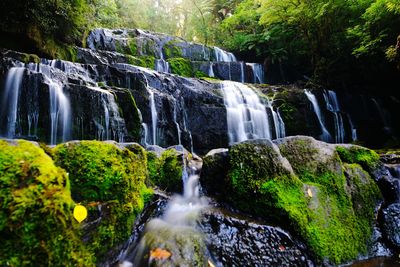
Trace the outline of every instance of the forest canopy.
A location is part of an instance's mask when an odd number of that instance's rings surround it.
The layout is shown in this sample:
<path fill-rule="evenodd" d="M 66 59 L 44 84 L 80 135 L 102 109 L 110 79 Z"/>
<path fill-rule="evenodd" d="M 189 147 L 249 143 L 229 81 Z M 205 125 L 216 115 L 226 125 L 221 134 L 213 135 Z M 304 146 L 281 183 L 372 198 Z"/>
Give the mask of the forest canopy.
<path fill-rule="evenodd" d="M 0 26 L 3 35 L 11 37 L 2 41 L 2 47 L 16 47 L 12 40 L 28 37 L 33 47 L 39 48 L 39 52 L 55 56 L 58 48 L 73 45 L 82 45 L 89 30 L 96 27 L 115 28 L 138 28 L 175 35 L 191 40 L 209 45 L 217 45 L 234 52 L 241 58 L 262 62 L 285 73 L 282 80 L 311 79 L 327 85 L 338 84 L 338 80 L 346 84 L 353 79 L 357 80 L 370 79 L 370 72 L 380 77 L 379 82 L 399 74 L 400 0 L 226 0 L 40 0 L 27 0 L 23 1 L 3 0 L 0 4 L 2 15 Z M 346 70 L 352 70 L 350 78 Z"/>

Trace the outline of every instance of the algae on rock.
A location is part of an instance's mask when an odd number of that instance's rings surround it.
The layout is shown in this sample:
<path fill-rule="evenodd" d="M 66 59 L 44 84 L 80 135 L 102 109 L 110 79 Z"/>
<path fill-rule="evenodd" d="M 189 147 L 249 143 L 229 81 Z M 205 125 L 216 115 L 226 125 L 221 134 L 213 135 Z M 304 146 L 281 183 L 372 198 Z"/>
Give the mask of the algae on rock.
<path fill-rule="evenodd" d="M 258 140 L 236 144 L 231 147 L 229 151 L 228 177 L 218 180 L 226 182 L 218 187 L 225 192 L 222 196 L 235 207 L 252 214 L 280 222 L 289 220 L 291 228 L 302 236 L 318 260 L 326 260 L 338 264 L 355 259 L 358 255 L 367 253 L 367 245 L 371 237 L 374 218 L 374 209 L 381 198 L 380 191 L 368 172 L 359 165 L 353 166 L 342 162 L 336 150 L 337 146 L 318 141 L 310 137 L 300 137 L 282 138 L 273 142 L 265 140 Z M 203 174 L 212 173 L 206 169 L 215 166 L 208 160 L 204 160 Z M 368 154 L 375 155 L 370 151 L 363 148 Z M 368 161 L 362 156 L 360 162 Z M 207 181 L 209 177 L 201 177 Z M 349 147 L 350 150 L 356 149 Z"/>
<path fill-rule="evenodd" d="M 62 167 L 69 173 L 72 196 L 76 202 L 80 202 L 89 207 L 89 216 L 93 221 L 99 218 L 100 220 L 94 229 L 90 229 L 88 236 L 88 243 L 100 260 L 112 248 L 121 243 L 129 237 L 135 218 L 143 208 L 145 203 L 151 196 L 151 190 L 146 187 L 145 182 L 147 175 L 147 157 L 143 148 L 136 148 L 134 153 L 128 149 L 120 149 L 115 142 L 82 141 L 80 142 L 71 142 L 59 145 L 54 148 L 54 156 L 56 164 Z"/>
<path fill-rule="evenodd" d="M 19 140 L 8 141 L 0 139 L 0 197 L 1 201 L 0 216 L 0 235 L 2 242 L 0 249 L 0 265 L 5 266 L 45 265 L 54 266 L 94 266 L 94 257 L 81 241 L 80 228 L 71 214 L 75 204 L 71 197 L 68 177 L 64 170 L 55 166 L 52 160 L 39 146 L 27 141 Z"/>

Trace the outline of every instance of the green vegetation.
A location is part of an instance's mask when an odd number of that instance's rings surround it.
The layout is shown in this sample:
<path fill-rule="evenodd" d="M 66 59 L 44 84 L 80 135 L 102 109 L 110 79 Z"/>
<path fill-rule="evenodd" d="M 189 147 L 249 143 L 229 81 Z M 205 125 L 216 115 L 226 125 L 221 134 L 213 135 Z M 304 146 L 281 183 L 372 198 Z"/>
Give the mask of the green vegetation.
<path fill-rule="evenodd" d="M 379 163 L 379 156 L 375 151 L 361 147 L 356 146 L 352 146 L 349 148 L 338 146 L 336 149 L 342 161 L 348 163 L 355 163 L 360 165 L 365 169 L 369 171 L 374 170 L 372 169 L 378 168 L 377 167 Z"/>
<path fill-rule="evenodd" d="M 172 74 L 173 73 L 181 76 L 188 77 L 193 77 L 193 69 L 190 60 L 189 60 L 185 58 L 169 58 L 167 61 L 169 62 Z"/>
<path fill-rule="evenodd" d="M 148 152 L 147 155 L 148 161 L 147 166 L 149 173 L 150 181 L 162 189 L 172 192 L 182 192 L 182 160 L 178 153 L 174 150 L 170 149 L 163 152 L 159 159 L 154 152 Z"/>
<path fill-rule="evenodd" d="M 94 257 L 84 245 L 81 240 L 80 230 L 78 224 L 72 217 L 72 213 L 75 203 L 71 197 L 68 177 L 65 171 L 55 166 L 51 158 L 39 147 L 27 141 L 13 141 L 9 143 L 0 139 L 0 197 L 1 201 L 0 212 L 0 237 L 2 241 L 0 248 L 0 266 L 32 266 L 38 264 L 52 266 L 94 266 Z"/>
<path fill-rule="evenodd" d="M 134 153 L 127 149 L 119 149 L 113 144 L 94 141 L 84 141 L 80 142 L 74 142 L 58 145 L 54 150 L 54 158 L 57 165 L 65 169 L 69 174 L 70 179 L 72 196 L 74 200 L 92 208 L 89 209 L 89 217 L 96 219 L 98 216 L 97 206 L 101 205 L 103 214 L 101 221 L 93 231 L 89 232 L 89 239 L 88 244 L 95 253 L 99 260 L 103 257 L 108 250 L 124 241 L 129 237 L 135 217 L 144 207 L 144 201 L 149 199 L 151 192 L 145 185 L 145 181 L 147 173 L 146 167 L 147 163 L 146 153 L 142 148 L 134 150 Z"/>
<path fill-rule="evenodd" d="M 374 208 L 377 202 L 381 197 L 377 186 L 368 173 L 357 163 L 352 164 L 342 163 L 335 149 L 330 148 L 331 154 L 321 154 L 320 150 L 329 149 L 316 147 L 310 139 L 294 139 L 279 145 L 282 155 L 286 157 L 293 169 L 294 173 L 281 158 L 279 152 L 269 143 L 258 144 L 244 143 L 233 146 L 229 153 L 229 171 L 224 189 L 230 192 L 223 195 L 236 207 L 247 212 L 274 220 L 278 222 L 289 220 L 292 229 L 298 232 L 306 241 L 309 247 L 319 260 L 327 259 L 334 264 L 339 264 L 354 259 L 361 253 L 366 253 L 367 245 L 372 232 L 372 224 L 374 220 Z M 362 152 L 352 154 L 357 162 L 361 164 L 369 162 L 367 154 L 372 155 L 372 162 L 375 157 L 373 152 L 364 148 Z"/>

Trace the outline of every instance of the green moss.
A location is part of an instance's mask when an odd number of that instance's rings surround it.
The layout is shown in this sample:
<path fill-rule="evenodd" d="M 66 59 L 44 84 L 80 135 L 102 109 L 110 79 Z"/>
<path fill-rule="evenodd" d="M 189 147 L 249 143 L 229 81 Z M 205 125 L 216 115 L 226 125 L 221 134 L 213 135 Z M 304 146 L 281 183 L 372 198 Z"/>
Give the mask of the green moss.
<path fill-rule="evenodd" d="M 128 41 L 128 45 L 130 50 L 130 54 L 134 56 L 137 55 L 137 46 L 136 39 L 131 39 Z"/>
<path fill-rule="evenodd" d="M 128 63 L 132 65 L 139 66 L 151 69 L 154 69 L 155 65 L 155 58 L 152 56 L 142 56 L 138 57 L 128 56 L 127 59 L 128 59 Z"/>
<path fill-rule="evenodd" d="M 291 228 L 299 233 L 306 241 L 310 249 L 320 260 L 327 259 L 336 264 L 342 263 L 356 258 L 361 253 L 365 253 L 371 233 L 374 216 L 374 208 L 380 196 L 378 188 L 369 175 L 358 166 L 362 172 L 346 172 L 346 177 L 341 169 L 337 170 L 333 166 L 341 166 L 341 162 L 334 150 L 330 162 L 325 159 L 312 158 L 319 155 L 314 147 L 306 140 L 299 140 L 286 145 L 286 153 L 296 175 L 292 174 L 284 168 L 275 150 L 269 144 L 248 144 L 244 143 L 233 146 L 230 151 L 230 169 L 228 174 L 229 182 L 226 190 L 230 190 L 226 195 L 231 203 L 243 210 L 267 218 L 287 223 L 287 218 L 290 222 Z M 353 186 L 349 189 L 349 184 Z M 285 146 L 281 146 L 282 150 Z"/>
<path fill-rule="evenodd" d="M 379 162 L 379 155 L 374 151 L 363 147 L 355 146 L 351 146 L 350 148 L 339 146 L 337 146 L 336 149 L 342 161 L 348 163 L 355 163 L 359 164 L 364 168 L 369 171 L 373 170 L 374 169 L 378 166 Z"/>
<path fill-rule="evenodd" d="M 0 265 L 5 266 L 47 265 L 52 266 L 94 266 L 94 259 L 82 243 L 80 237 L 79 226 L 72 216 L 72 211 L 75 204 L 70 195 L 68 177 L 62 169 L 56 167 L 51 159 L 42 149 L 27 141 L 16 141 L 12 144 L 0 140 L 0 237 L 2 241 L 0 248 Z"/>
<path fill-rule="evenodd" d="M 163 47 L 163 52 L 165 56 L 165 58 L 169 59 L 170 58 L 181 58 L 182 56 L 182 48 L 176 45 L 176 41 L 172 41 L 174 40 L 167 42 Z"/>
<path fill-rule="evenodd" d="M 203 72 L 198 70 L 198 71 L 195 72 L 194 77 L 198 78 L 209 77 L 206 73 Z"/>
<path fill-rule="evenodd" d="M 34 63 L 40 63 L 40 59 L 37 55 L 33 54 L 23 54 L 22 62 L 23 61 L 25 63 L 33 62 Z"/>
<path fill-rule="evenodd" d="M 171 70 L 171 72 L 180 76 L 189 77 L 193 77 L 193 69 L 190 60 L 183 58 L 169 58 L 167 61 L 169 62 Z"/>
<path fill-rule="evenodd" d="M 119 149 L 113 144 L 95 141 L 84 141 L 80 142 L 73 142 L 59 145 L 55 147 L 54 154 L 55 162 L 69 173 L 71 184 L 72 197 L 77 201 L 90 206 L 96 203 L 102 205 L 102 219 L 99 225 L 90 233 L 89 244 L 100 260 L 106 252 L 114 246 L 121 243 L 129 237 L 135 217 L 143 209 L 145 200 L 149 199 L 149 192 L 146 188 L 145 183 L 147 172 L 146 168 L 147 162 L 146 154 L 143 148 L 139 149 L 134 153 L 127 149 Z M 97 209 L 96 207 L 89 211 L 89 215 L 94 219 L 97 215 Z"/>
<path fill-rule="evenodd" d="M 147 166 L 151 182 L 159 187 L 164 190 L 175 192 L 182 192 L 182 162 L 180 157 L 178 153 L 174 150 L 170 149 L 163 152 L 159 159 L 156 154 L 152 152 L 148 152 L 147 156 L 148 158 L 148 164 Z"/>

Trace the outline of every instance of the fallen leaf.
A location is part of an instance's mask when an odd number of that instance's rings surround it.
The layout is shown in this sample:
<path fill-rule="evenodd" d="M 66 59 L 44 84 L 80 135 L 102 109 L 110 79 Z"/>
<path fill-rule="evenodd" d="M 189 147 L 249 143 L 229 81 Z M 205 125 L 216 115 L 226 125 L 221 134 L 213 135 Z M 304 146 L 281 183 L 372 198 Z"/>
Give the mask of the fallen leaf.
<path fill-rule="evenodd" d="M 171 253 L 166 250 L 164 250 L 160 248 L 156 248 L 156 249 L 151 251 L 150 254 L 150 258 L 158 259 L 159 260 L 163 260 L 168 259 L 171 255 Z"/>
<path fill-rule="evenodd" d="M 78 205 L 75 206 L 73 213 L 74 218 L 80 223 L 85 219 L 86 219 L 87 215 L 87 209 L 83 206 L 78 204 Z"/>
<path fill-rule="evenodd" d="M 215 266 L 209 259 L 208 262 L 208 267 L 215 267 Z"/>
<path fill-rule="evenodd" d="M 284 251 L 285 249 L 286 248 L 282 245 L 280 245 L 279 248 L 280 251 Z"/>
<path fill-rule="evenodd" d="M 310 188 L 308 188 L 307 193 L 309 197 L 313 197 L 313 196 L 312 192 Z"/>

